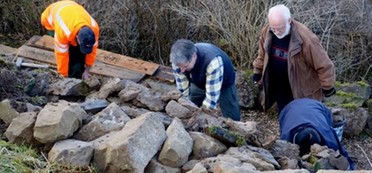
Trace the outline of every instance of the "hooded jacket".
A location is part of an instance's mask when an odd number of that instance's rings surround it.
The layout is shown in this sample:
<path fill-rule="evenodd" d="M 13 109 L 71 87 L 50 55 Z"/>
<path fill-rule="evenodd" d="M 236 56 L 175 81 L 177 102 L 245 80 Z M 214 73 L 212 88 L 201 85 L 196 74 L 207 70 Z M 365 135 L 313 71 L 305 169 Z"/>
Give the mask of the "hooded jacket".
<path fill-rule="evenodd" d="M 292 94 L 294 99 L 299 98 L 312 98 L 321 101 L 324 96 L 322 92 L 322 89 L 328 90 L 334 87 L 334 84 L 336 79 L 334 65 L 332 61 L 331 61 L 316 35 L 311 32 L 306 26 L 292 19 L 291 21 L 290 40 L 288 52 L 288 73 L 289 83 L 291 87 Z M 263 94 L 263 101 L 262 103 L 265 110 L 269 109 L 275 101 L 268 91 L 270 86 L 276 84 L 269 84 L 269 71 L 268 66 L 269 58 L 269 54 L 271 46 L 271 42 L 273 35 L 268 24 L 262 29 L 259 41 L 259 49 L 257 58 L 253 61 L 254 73 L 257 74 L 262 74 Z"/>
<path fill-rule="evenodd" d="M 77 3 L 73 1 L 58 1 L 48 6 L 43 12 L 41 16 L 41 24 L 48 30 L 54 30 L 55 33 L 54 38 L 54 49 L 57 66 L 57 71 L 66 78 L 68 76 L 69 60 L 69 45 L 78 46 L 76 38 L 78 31 L 84 26 L 91 28 L 95 35 L 96 42 L 91 53 L 86 55 L 85 64 L 90 67 L 94 64 L 96 58 L 96 54 L 98 45 L 99 31 L 99 27 L 97 23 L 83 7 Z"/>
<path fill-rule="evenodd" d="M 355 165 L 351 158 L 349 156 L 345 148 L 341 144 L 339 140 L 335 131 L 332 126 L 333 122 L 332 114 L 330 110 L 326 106 L 317 100 L 306 98 L 296 99 L 289 103 L 281 112 L 279 116 L 280 135 L 280 139 L 288 141 L 293 143 L 293 137 L 301 127 L 311 127 L 315 129 L 320 135 L 325 145 L 329 148 L 340 151 L 340 153 L 348 159 L 351 169 L 354 169 Z"/>

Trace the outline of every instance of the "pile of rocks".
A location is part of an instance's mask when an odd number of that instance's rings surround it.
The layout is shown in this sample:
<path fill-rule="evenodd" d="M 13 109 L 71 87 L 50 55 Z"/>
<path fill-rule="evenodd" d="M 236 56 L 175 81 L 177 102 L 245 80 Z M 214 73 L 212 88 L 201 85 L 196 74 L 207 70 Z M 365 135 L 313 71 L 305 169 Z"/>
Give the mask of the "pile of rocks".
<path fill-rule="evenodd" d="M 10 142 L 31 145 L 35 147 L 46 146 L 51 146 L 48 155 L 48 161 L 77 166 L 87 166 L 93 164 L 102 172 L 188 172 L 192 173 L 211 172 L 252 172 L 284 170 L 286 172 L 308 172 L 313 169 L 314 162 L 334 157 L 339 158 L 339 153 L 319 146 L 312 146 L 312 153 L 300 163 L 298 146 L 281 140 L 277 140 L 275 136 L 262 139 L 262 134 L 257 128 L 257 123 L 252 121 L 238 122 L 223 118 L 218 111 L 212 115 L 204 112 L 185 98 L 175 89 L 174 85 L 147 80 L 141 84 L 117 78 L 102 80 L 92 78 L 88 82 L 77 79 L 61 79 L 50 85 L 47 94 L 51 101 L 43 107 L 28 105 L 26 110 L 17 110 L 17 102 L 9 99 L 3 100 L 0 104 L 0 117 L 8 126 L 5 135 Z M 344 169 L 342 160 L 328 163 L 324 168 L 335 169 Z M 368 113 L 362 113 L 363 120 L 348 120 L 349 124 L 357 123 L 366 125 Z M 72 101 L 67 98 L 84 98 L 83 101 L 78 100 Z M 300 165 L 308 165 L 307 169 L 300 169 Z M 351 133 L 359 133 L 354 128 Z M 349 133 L 346 125 L 345 134 Z M 354 119 L 356 114 L 352 112 Z"/>

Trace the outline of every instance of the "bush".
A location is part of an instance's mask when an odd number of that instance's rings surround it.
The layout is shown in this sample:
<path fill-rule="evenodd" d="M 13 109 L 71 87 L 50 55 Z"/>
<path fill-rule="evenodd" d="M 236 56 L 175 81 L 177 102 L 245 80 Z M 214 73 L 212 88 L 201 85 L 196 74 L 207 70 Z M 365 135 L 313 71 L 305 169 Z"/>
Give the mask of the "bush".
<path fill-rule="evenodd" d="M 317 34 L 326 50 L 336 66 L 337 79 L 343 82 L 365 80 L 372 84 L 371 30 L 371 17 L 372 5 L 370 0 L 346 0 L 342 1 L 326 0 L 283 0 L 279 1 L 269 0 L 265 1 L 251 0 L 138 0 L 125 1 L 111 0 L 100 1 L 78 0 L 96 20 L 99 24 L 101 29 L 100 40 L 100 48 L 114 52 L 162 64 L 169 65 L 169 53 L 171 45 L 179 38 L 185 38 L 197 42 L 201 41 L 214 43 L 224 49 L 230 56 L 237 68 L 251 68 L 251 64 L 257 53 L 257 44 L 260 31 L 265 22 L 268 9 L 276 3 L 285 3 L 290 7 L 294 18 L 308 26 L 313 32 Z M 0 27 L 0 37 L 20 38 L 11 42 L 15 44 L 21 44 L 33 35 L 43 35 L 44 31 L 39 22 L 39 17 L 44 8 L 53 1 L 47 0 L 18 0 L 10 1 L 5 0 L 0 6 Z"/>
<path fill-rule="evenodd" d="M 3 0 L 0 4 L 0 36 L 5 37 L 4 39 L 11 40 L 8 44 L 11 46 L 18 46 L 22 44 L 32 36 L 35 35 L 40 35 L 42 32 L 40 21 L 40 15 L 44 9 L 44 7 L 52 1 L 44 0 Z"/>

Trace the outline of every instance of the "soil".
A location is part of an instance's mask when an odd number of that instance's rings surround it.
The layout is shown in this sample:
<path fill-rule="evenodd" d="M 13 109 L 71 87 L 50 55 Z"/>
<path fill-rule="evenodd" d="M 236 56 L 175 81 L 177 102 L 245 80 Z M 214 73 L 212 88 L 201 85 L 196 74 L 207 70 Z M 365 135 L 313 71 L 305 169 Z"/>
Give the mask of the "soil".
<path fill-rule="evenodd" d="M 14 64 L 9 64 L 0 57 L 0 101 L 4 99 L 13 99 L 17 101 L 26 102 L 41 106 L 45 105 L 48 101 L 45 95 L 47 86 L 50 81 L 54 79 L 53 73 L 36 69 L 19 69 L 14 66 Z M 362 133 L 359 136 L 351 138 L 344 138 L 342 142 L 345 146 L 349 154 L 356 163 L 358 170 L 372 170 L 372 165 L 370 159 L 372 159 L 372 136 L 370 136 L 366 133 Z M 278 135 L 279 133 L 277 114 L 275 111 L 263 112 L 258 110 L 254 111 L 250 110 L 242 110 L 242 121 L 254 121 L 258 123 L 258 128 L 265 136 Z M 0 139 L 5 139 L 3 135 L 6 129 L 4 122 L 0 121 Z"/>

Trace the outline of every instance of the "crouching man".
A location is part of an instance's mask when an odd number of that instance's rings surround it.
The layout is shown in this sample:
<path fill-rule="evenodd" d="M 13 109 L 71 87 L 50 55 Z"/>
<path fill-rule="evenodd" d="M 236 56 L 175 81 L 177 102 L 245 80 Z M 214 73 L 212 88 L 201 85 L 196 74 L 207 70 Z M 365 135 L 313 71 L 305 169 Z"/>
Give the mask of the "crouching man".
<path fill-rule="evenodd" d="M 332 126 L 333 120 L 331 111 L 323 104 L 317 100 L 306 98 L 292 100 L 280 113 L 279 117 L 280 133 L 280 139 L 288 141 L 295 144 L 299 145 L 300 149 L 300 156 L 309 153 L 311 145 L 316 143 L 323 146 L 326 146 L 336 151 L 338 150 L 343 156 L 347 158 L 351 170 L 354 170 L 355 166 L 354 162 L 349 156 L 345 148 L 341 144 L 339 140 L 335 131 Z"/>
<path fill-rule="evenodd" d="M 211 111 L 216 109 L 218 103 L 220 105 L 223 116 L 236 121 L 240 121 L 240 115 L 239 100 L 235 83 L 235 73 L 233 65 L 227 54 L 221 48 L 209 43 L 193 43 L 191 40 L 181 39 L 175 42 L 172 46 L 170 56 L 170 60 L 172 64 L 173 70 L 176 80 L 177 87 L 180 92 L 203 110 Z"/>

